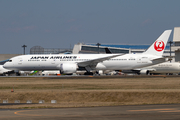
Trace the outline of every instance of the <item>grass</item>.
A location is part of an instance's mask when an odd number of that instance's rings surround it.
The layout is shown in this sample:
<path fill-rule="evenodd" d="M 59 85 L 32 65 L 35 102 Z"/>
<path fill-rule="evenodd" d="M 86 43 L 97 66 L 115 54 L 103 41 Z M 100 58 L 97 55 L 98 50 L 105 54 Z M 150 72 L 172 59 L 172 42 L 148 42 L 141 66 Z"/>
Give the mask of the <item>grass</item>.
<path fill-rule="evenodd" d="M 162 77 L 136 77 L 120 78 L 122 77 L 116 78 L 100 79 L 96 78 L 86 79 L 61 79 L 32 77 L 28 78 L 18 78 L 4 77 L 0 78 L 0 100 L 1 104 L 4 99 L 8 99 L 8 103 L 14 103 L 15 100 L 20 100 L 21 103 L 26 103 L 27 100 L 32 100 L 33 103 L 37 103 L 41 100 L 43 100 L 46 102 L 42 104 L 29 104 L 11 105 L 13 106 L 7 105 L 0 105 L 0 108 L 29 108 L 27 109 L 36 108 L 46 108 L 69 107 L 73 107 L 96 106 L 122 105 L 150 104 L 163 104 L 176 103 L 180 103 L 180 81 L 179 76 L 175 77 L 170 76 L 166 77 Z M 50 103 L 52 99 L 58 102 L 54 104 Z M 14 92 L 10 91 L 14 88 Z"/>

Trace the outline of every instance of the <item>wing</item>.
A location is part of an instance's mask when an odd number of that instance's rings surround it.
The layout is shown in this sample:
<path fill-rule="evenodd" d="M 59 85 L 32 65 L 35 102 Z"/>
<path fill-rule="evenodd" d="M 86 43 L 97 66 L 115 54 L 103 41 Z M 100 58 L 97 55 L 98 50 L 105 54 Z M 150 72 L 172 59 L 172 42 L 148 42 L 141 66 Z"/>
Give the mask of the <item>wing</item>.
<path fill-rule="evenodd" d="M 92 68 L 93 66 L 93 68 L 97 66 L 96 65 L 100 62 L 104 62 L 102 61 L 108 60 L 115 57 L 124 55 L 122 54 L 117 54 L 119 55 L 115 54 L 117 55 L 112 55 L 107 57 L 103 57 L 91 60 L 87 61 L 85 61 L 77 63 L 79 67 L 88 67 Z"/>

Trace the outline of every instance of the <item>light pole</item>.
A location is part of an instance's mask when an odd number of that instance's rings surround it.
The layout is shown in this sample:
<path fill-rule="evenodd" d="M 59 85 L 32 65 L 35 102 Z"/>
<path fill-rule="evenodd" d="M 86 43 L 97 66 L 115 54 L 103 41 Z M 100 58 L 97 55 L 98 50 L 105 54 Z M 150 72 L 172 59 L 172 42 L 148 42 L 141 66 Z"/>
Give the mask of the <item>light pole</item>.
<path fill-rule="evenodd" d="M 98 47 L 98 55 L 99 53 L 99 46 L 102 44 L 98 43 L 96 44 Z"/>
<path fill-rule="evenodd" d="M 167 42 L 170 44 L 170 58 L 171 56 L 171 44 L 173 44 L 173 42 L 171 41 Z M 171 60 L 170 61 L 171 63 Z"/>
<path fill-rule="evenodd" d="M 25 54 L 25 47 L 28 47 L 25 45 L 21 46 L 24 48 L 24 56 Z"/>

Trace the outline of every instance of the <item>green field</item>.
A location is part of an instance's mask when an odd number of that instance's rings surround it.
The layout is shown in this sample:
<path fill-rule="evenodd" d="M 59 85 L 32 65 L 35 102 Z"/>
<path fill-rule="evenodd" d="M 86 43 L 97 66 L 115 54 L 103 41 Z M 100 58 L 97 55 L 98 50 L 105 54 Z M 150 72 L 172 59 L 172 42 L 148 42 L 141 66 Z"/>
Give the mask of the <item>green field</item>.
<path fill-rule="evenodd" d="M 135 77 L 131 76 L 132 77 L 104 77 L 102 78 L 98 77 L 80 78 L 82 79 L 76 78 L 49 78 L 43 77 L 45 78 L 37 77 L 19 77 L 21 78 L 13 77 L 0 77 L 0 102 L 1 103 L 0 108 L 32 108 L 46 108 L 69 107 L 74 107 L 97 106 L 101 106 L 124 105 L 151 104 L 167 104 L 180 103 L 180 76 L 172 76 L 142 77 Z M 2 105 L 3 100 L 8 100 L 9 103 L 14 103 L 15 100 L 20 100 L 20 103 L 26 103 L 27 100 L 32 100 L 33 103 L 38 103 L 40 99 L 46 102 L 42 104 L 30 104 L 8 105 Z M 51 100 L 56 100 L 58 103 L 51 103 Z M 14 92 L 10 91 L 14 88 Z"/>

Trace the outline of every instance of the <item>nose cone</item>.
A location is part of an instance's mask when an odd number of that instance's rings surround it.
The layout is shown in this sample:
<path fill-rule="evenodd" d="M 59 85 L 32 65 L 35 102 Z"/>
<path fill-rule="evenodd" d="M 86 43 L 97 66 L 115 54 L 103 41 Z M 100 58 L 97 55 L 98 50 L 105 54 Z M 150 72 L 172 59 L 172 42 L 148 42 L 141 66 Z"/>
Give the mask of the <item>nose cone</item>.
<path fill-rule="evenodd" d="M 6 62 L 3 66 L 3 68 L 8 68 L 8 66 Z"/>
<path fill-rule="evenodd" d="M 3 68 L 8 69 L 12 70 L 11 69 L 13 68 L 12 64 L 11 64 L 8 62 L 6 62 L 3 66 Z"/>

